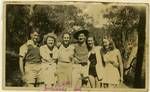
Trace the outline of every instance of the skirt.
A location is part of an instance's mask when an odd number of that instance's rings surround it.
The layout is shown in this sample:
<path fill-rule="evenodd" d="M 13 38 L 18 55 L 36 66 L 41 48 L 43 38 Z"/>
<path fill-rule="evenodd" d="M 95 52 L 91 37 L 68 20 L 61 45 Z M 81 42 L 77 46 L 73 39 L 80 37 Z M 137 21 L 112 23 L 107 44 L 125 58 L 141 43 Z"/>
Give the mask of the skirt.
<path fill-rule="evenodd" d="M 104 70 L 104 75 L 103 76 L 102 83 L 115 84 L 119 84 L 120 80 L 120 74 L 118 69 L 111 64 L 109 63 L 105 65 Z"/>

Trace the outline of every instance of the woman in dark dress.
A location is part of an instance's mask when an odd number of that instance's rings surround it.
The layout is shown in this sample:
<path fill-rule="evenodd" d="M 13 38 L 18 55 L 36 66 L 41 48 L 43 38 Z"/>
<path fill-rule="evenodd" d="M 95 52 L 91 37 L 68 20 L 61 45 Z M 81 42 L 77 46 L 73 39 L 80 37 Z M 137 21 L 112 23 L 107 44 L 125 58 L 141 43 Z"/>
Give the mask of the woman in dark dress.
<path fill-rule="evenodd" d="M 94 88 L 98 87 L 99 82 L 102 80 L 102 76 L 103 72 L 102 74 L 103 70 L 102 61 L 101 57 L 100 52 L 101 47 L 99 46 L 95 46 L 95 41 L 93 36 L 89 36 L 87 39 L 87 44 L 89 52 L 88 58 L 89 62 L 89 78 L 91 87 Z"/>

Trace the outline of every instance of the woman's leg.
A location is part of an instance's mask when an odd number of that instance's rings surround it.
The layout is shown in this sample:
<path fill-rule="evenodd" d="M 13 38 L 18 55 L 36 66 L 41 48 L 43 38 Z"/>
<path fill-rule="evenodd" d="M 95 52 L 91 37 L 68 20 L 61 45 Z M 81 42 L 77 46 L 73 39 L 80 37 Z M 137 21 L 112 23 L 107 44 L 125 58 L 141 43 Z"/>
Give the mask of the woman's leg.
<path fill-rule="evenodd" d="M 109 86 L 109 84 L 107 83 L 103 83 L 103 88 L 108 88 Z"/>
<path fill-rule="evenodd" d="M 53 65 L 49 65 L 49 66 L 46 73 L 47 73 L 45 77 L 48 77 L 46 79 L 46 83 L 45 83 L 47 87 L 53 87 L 54 86 L 56 82 L 54 81 L 56 81 L 55 78 L 56 68 L 56 64 L 51 64 Z"/>
<path fill-rule="evenodd" d="M 98 82 L 100 86 L 98 87 L 103 88 L 103 83 L 100 81 Z"/>
<path fill-rule="evenodd" d="M 89 77 L 91 88 L 95 88 L 96 87 L 95 83 L 96 85 L 95 80 L 94 76 L 90 75 L 89 76 Z"/>
<path fill-rule="evenodd" d="M 109 84 L 109 88 L 116 88 L 117 86 L 117 84 Z"/>
<path fill-rule="evenodd" d="M 98 77 L 97 76 L 93 78 L 95 78 L 95 88 L 99 88 L 100 86 L 100 82 L 98 81 Z"/>

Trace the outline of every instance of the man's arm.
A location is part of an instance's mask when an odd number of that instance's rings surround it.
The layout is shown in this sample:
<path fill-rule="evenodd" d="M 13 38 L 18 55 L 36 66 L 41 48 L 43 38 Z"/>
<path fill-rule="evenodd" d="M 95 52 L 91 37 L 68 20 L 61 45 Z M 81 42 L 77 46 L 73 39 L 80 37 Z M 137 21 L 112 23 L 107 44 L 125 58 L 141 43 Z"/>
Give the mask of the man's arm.
<path fill-rule="evenodd" d="M 76 52 L 75 47 L 76 49 L 76 44 L 74 44 L 73 47 L 74 52 L 73 55 L 72 59 L 73 63 L 79 63 L 80 61 L 80 59 L 76 56 Z"/>
<path fill-rule="evenodd" d="M 78 58 L 74 56 L 73 59 L 74 63 L 80 63 L 81 62 Z"/>
<path fill-rule="evenodd" d="M 23 57 L 20 57 L 19 60 L 19 65 L 21 73 L 21 75 L 24 75 L 24 68 L 23 64 L 24 66 Z"/>
<path fill-rule="evenodd" d="M 20 47 L 19 54 L 19 66 L 21 73 L 21 75 L 24 75 L 24 70 L 25 72 L 24 67 L 24 59 L 27 52 L 27 47 L 28 46 L 24 45 Z"/>

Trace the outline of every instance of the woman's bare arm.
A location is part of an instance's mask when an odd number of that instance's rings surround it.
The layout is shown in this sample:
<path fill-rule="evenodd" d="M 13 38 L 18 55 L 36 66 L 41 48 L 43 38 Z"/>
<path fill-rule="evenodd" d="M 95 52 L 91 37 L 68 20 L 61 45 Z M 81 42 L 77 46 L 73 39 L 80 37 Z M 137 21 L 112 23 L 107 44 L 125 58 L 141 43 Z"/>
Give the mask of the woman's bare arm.
<path fill-rule="evenodd" d="M 117 55 L 119 63 L 119 67 L 120 71 L 121 81 L 123 81 L 123 64 L 121 54 L 119 50 L 118 49 L 118 54 Z"/>

